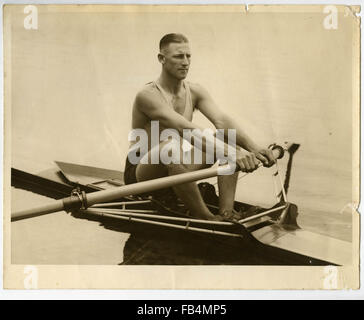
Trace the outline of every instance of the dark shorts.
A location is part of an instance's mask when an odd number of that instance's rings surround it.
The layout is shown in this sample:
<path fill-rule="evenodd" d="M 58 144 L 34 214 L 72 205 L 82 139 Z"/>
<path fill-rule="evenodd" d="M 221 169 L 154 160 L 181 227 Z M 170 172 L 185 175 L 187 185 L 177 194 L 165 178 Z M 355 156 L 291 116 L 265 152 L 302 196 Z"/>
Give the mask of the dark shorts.
<path fill-rule="evenodd" d="M 137 183 L 136 174 L 137 164 L 131 164 L 127 156 L 127 158 L 126 159 L 124 173 L 124 180 L 125 184 L 130 184 Z"/>

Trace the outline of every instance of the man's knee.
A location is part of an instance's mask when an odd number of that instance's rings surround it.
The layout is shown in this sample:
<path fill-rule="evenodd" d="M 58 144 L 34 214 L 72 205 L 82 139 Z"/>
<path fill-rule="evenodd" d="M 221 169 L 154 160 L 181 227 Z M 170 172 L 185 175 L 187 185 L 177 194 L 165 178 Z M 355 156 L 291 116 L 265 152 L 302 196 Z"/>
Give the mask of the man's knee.
<path fill-rule="evenodd" d="M 136 169 L 135 173 L 137 181 L 139 182 L 163 177 L 167 175 L 168 175 L 168 171 L 163 165 L 159 164 L 139 164 Z"/>

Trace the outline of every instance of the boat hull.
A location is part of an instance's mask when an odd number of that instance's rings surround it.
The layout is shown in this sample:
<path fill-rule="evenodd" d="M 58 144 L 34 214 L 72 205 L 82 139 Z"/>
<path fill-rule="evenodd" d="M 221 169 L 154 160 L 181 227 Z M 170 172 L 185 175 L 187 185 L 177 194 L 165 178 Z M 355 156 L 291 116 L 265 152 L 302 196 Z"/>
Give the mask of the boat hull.
<path fill-rule="evenodd" d="M 277 223 L 272 222 L 277 215 L 271 215 L 258 219 L 254 223 L 229 227 L 218 227 L 217 230 L 236 234 L 240 237 L 229 237 L 213 233 L 204 233 L 192 231 L 187 228 L 179 229 L 150 224 L 146 228 L 146 223 L 135 221 L 131 224 L 130 219 L 123 220 L 108 216 L 86 214 L 80 210 L 73 213 L 75 218 L 98 220 L 104 228 L 132 234 L 124 247 L 124 264 L 165 264 L 169 265 L 196 264 L 215 265 L 219 264 L 240 265 L 333 265 L 349 263 L 349 243 L 338 243 L 332 238 L 321 236 L 299 229 L 296 222 L 297 215 L 295 210 L 290 210 L 284 221 Z M 121 185 L 123 181 L 118 181 L 113 172 L 107 174 L 107 179 L 100 179 L 104 174 L 98 168 L 96 180 L 90 180 L 91 173 L 87 175 L 87 183 L 82 182 L 82 171 L 77 175 L 77 165 L 73 165 L 71 177 L 67 172 L 57 169 L 48 171 L 38 175 L 33 175 L 17 169 L 12 169 L 12 186 L 28 190 L 57 199 L 62 198 L 70 193 L 76 186 L 87 193 Z M 205 193 L 204 198 L 209 200 L 210 204 L 217 205 L 218 198 L 209 192 Z M 160 212 L 160 207 L 149 207 L 142 203 L 133 207 L 137 209 L 156 209 Z M 333 253 L 331 249 L 332 244 L 345 253 Z M 236 202 L 236 206 L 248 209 L 253 206 Z M 77 176 L 78 182 L 71 181 L 73 176 Z M 123 201 L 130 201 L 130 198 L 122 198 Z M 88 173 L 91 167 L 87 167 Z"/>

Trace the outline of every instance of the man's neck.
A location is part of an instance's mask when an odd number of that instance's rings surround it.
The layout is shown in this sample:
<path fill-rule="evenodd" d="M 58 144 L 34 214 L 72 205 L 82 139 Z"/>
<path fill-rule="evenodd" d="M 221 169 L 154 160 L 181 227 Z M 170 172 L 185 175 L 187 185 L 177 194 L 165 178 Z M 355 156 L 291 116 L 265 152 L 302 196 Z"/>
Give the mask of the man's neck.
<path fill-rule="evenodd" d="M 168 92 L 172 94 L 177 95 L 180 91 L 182 87 L 183 83 L 183 80 L 180 80 L 173 77 L 164 72 L 162 72 L 161 75 L 158 80 L 159 84 Z"/>

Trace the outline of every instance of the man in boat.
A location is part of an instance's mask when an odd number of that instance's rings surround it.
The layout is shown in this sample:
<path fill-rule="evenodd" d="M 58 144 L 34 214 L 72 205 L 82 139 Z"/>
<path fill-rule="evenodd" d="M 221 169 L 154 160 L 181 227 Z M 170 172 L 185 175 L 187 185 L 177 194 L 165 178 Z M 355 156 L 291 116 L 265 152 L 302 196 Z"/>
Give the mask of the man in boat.
<path fill-rule="evenodd" d="M 150 143 L 152 121 L 159 121 L 160 130 L 167 128 L 175 129 L 182 138 L 183 129 L 202 129 L 192 122 L 193 112 L 197 109 L 210 120 L 217 129 L 236 129 L 236 163 L 243 172 L 250 172 L 256 170 L 260 161 L 265 166 L 270 167 L 275 161 L 271 150 L 258 146 L 231 117 L 218 108 L 206 90 L 198 84 L 185 81 L 188 73 L 191 61 L 191 54 L 188 40 L 183 34 L 167 34 L 160 41 L 158 59 L 162 66 L 162 72 L 158 79 L 145 85 L 137 94 L 134 102 L 132 114 L 132 129 L 143 129 L 147 132 Z M 197 185 L 193 182 L 174 186 L 173 191 L 183 202 L 189 210 L 192 216 L 209 220 L 236 220 L 241 218 L 233 209 L 238 173 L 227 175 L 218 175 L 219 199 L 219 215 L 213 215 L 204 202 Z M 196 163 L 186 164 L 182 161 L 178 163 L 163 164 L 162 162 L 152 164 L 151 158 L 155 156 L 167 141 L 162 141 L 158 147 L 148 147 L 147 153 L 140 156 L 147 157 L 148 161 L 141 161 L 133 165 L 127 156 L 124 174 L 126 184 L 134 183 L 197 170 L 211 166 L 206 160 L 206 145 L 203 151 L 202 163 Z M 196 146 L 191 147 L 193 153 Z M 130 151 L 135 143 L 132 142 Z"/>

